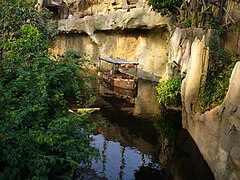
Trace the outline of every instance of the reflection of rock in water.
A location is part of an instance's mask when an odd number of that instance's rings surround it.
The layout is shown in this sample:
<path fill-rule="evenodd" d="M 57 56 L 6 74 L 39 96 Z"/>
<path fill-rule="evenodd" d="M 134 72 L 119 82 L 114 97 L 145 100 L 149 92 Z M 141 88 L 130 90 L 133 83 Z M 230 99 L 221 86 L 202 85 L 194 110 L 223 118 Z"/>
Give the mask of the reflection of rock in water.
<path fill-rule="evenodd" d="M 177 112 L 171 112 L 173 111 L 169 112 L 162 112 L 160 116 L 156 119 L 155 118 L 154 126 L 158 134 L 158 140 L 157 145 L 159 157 L 159 160 L 162 168 L 165 169 L 166 173 L 170 176 L 171 176 L 170 168 L 174 158 L 174 156 L 176 153 L 176 142 L 177 138 L 182 127 L 181 126 L 181 113 Z"/>
<path fill-rule="evenodd" d="M 104 94 L 106 95 L 102 95 L 101 98 L 105 100 L 106 102 L 110 103 L 113 108 L 119 109 L 127 107 L 133 107 L 136 105 L 130 100 L 132 99 L 123 98 L 115 96 L 108 94 Z"/>
<path fill-rule="evenodd" d="M 163 113 L 163 116 L 156 120 L 154 124 L 157 132 L 159 133 L 158 142 L 157 144 L 159 156 L 159 160 L 162 168 L 165 169 L 167 174 L 171 173 L 174 179 L 184 179 L 188 180 L 196 179 L 203 180 L 208 180 L 214 179 L 213 175 L 205 160 L 203 158 L 196 145 L 186 130 L 182 129 L 181 124 L 181 113 L 177 112 L 169 112 L 167 113 Z"/>
<path fill-rule="evenodd" d="M 144 116 L 149 115 L 159 115 L 160 113 L 160 106 L 158 102 L 157 101 L 157 94 L 155 89 L 156 83 L 144 80 L 139 79 L 138 84 L 138 94 L 136 99 L 135 104 L 136 105 L 133 111 L 133 114 L 136 115 L 140 115 L 144 117 Z"/>
<path fill-rule="evenodd" d="M 214 176 L 206 162 L 203 158 L 200 152 L 192 138 L 190 136 L 187 130 L 182 130 L 177 141 L 177 147 L 178 147 L 176 155 L 172 164 L 172 172 L 174 176 L 174 179 L 186 179 L 193 180 L 191 179 L 200 180 L 214 180 Z"/>
<path fill-rule="evenodd" d="M 156 136 L 156 134 L 151 121 L 145 121 L 147 120 L 137 118 L 125 112 L 115 110 L 111 110 L 107 109 L 106 110 L 102 110 L 102 114 L 100 113 L 95 113 L 95 115 L 94 119 L 102 119 L 103 121 L 101 127 L 99 131 L 103 134 L 106 139 L 118 142 L 123 146 L 128 147 L 126 146 L 138 148 L 142 153 L 152 155 L 154 160 L 157 161 L 157 154 L 155 146 Z"/>
<path fill-rule="evenodd" d="M 94 107 L 100 107 L 102 111 L 93 113 L 93 119 L 103 120 L 103 122 L 98 135 L 94 136 L 97 140 L 95 145 L 99 148 L 102 156 L 102 161 L 91 164 L 90 171 L 94 175 L 89 175 L 90 179 L 100 179 L 106 177 L 109 179 L 130 179 L 134 178 L 139 179 L 199 179 L 212 179 L 213 176 L 206 163 L 201 156 L 197 148 L 187 133 L 181 133 L 181 114 L 172 112 L 168 114 L 162 113 L 163 117 L 155 122 L 155 129 L 153 126 L 155 115 L 160 114 L 159 105 L 156 99 L 155 87 L 153 83 L 149 83 L 145 81 L 140 81 L 138 95 L 135 99 L 130 100 L 107 91 L 96 98 L 97 100 Z M 155 171 L 154 167 L 148 164 L 152 162 L 160 162 L 161 171 Z M 147 157 L 151 154 L 151 158 Z M 158 137 L 156 131 L 159 133 Z"/>
<path fill-rule="evenodd" d="M 149 164 L 141 166 L 139 169 L 140 170 L 135 171 L 134 176 L 135 176 L 135 180 L 141 180 L 145 179 L 154 180 L 168 180 L 169 178 L 169 176 L 166 176 L 166 175 L 163 169 L 161 169 L 159 165 L 150 163 Z"/>
<path fill-rule="evenodd" d="M 103 87 L 104 86 L 100 86 L 99 91 L 100 94 L 112 107 L 124 110 L 123 108 L 129 107 L 133 107 L 132 109 L 128 109 L 131 111 L 131 114 L 143 117 L 159 115 L 160 113 L 160 106 L 158 102 L 157 102 L 155 86 L 157 85 L 155 84 L 157 83 L 149 81 L 140 79 L 139 78 L 138 83 L 137 97 L 133 96 L 129 96 L 122 94 L 118 92 L 112 91 L 112 89 L 108 89 Z"/>

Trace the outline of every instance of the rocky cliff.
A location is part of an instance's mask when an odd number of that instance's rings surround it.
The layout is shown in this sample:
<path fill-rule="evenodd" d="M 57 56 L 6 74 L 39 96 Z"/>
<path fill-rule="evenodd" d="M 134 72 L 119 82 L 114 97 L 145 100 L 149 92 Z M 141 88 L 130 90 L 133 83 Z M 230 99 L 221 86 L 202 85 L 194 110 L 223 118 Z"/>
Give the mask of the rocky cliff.
<path fill-rule="evenodd" d="M 188 130 L 208 164 L 214 174 L 215 179 L 237 179 L 240 175 L 240 140 L 240 63 L 239 61 L 235 66 L 230 81 L 229 89 L 222 105 L 204 113 L 198 112 L 198 105 L 200 89 L 201 85 L 204 83 L 202 78 L 204 73 L 206 74 L 209 61 L 209 55 L 208 38 L 215 33 L 212 31 L 204 31 L 197 29 L 193 30 L 179 29 L 177 28 L 174 33 L 170 42 L 169 49 L 171 53 L 169 57 L 170 62 L 175 61 L 181 65 L 182 74 L 186 74 L 182 84 L 182 94 L 183 110 L 182 115 L 183 123 L 183 127 Z"/>
<path fill-rule="evenodd" d="M 167 56 L 167 50 L 166 46 L 172 31 L 172 17 L 163 17 L 156 13 L 151 11 L 144 1 L 128 1 L 127 8 L 123 5 L 125 1 L 114 1 L 106 3 L 105 1 L 101 1 L 98 3 L 91 3 L 82 11 L 83 15 L 79 16 L 78 13 L 74 13 L 68 18 L 59 20 L 59 24 L 58 28 L 60 32 L 53 46 L 52 51 L 60 54 L 69 49 L 81 50 L 91 54 L 97 63 L 99 57 L 110 57 L 119 58 L 131 61 L 135 61 L 139 62 L 139 66 L 138 77 L 151 80 L 156 81 L 167 76 L 167 65 L 168 61 Z M 105 12 L 104 7 L 108 8 L 112 10 Z M 92 13 L 88 13 L 89 7 L 92 11 Z"/>
<path fill-rule="evenodd" d="M 183 128 L 187 129 L 192 137 L 209 166 L 214 174 L 215 179 L 239 179 L 240 175 L 240 127 L 239 129 L 240 121 L 240 61 L 236 64 L 231 76 L 229 88 L 225 98 L 222 104 L 208 111 L 200 113 L 198 105 L 200 94 L 200 89 L 205 82 L 205 78 L 210 63 L 209 58 L 211 50 L 209 48 L 209 37 L 219 35 L 220 29 L 215 30 L 217 31 L 202 29 L 184 29 L 176 28 L 169 42 L 169 52 L 168 61 L 171 63 L 175 61 L 180 67 L 183 78 L 184 77 L 181 90 L 183 106 L 182 117 Z M 228 26 L 228 30 L 225 35 L 221 37 L 224 46 L 231 56 L 238 56 L 240 52 L 239 47 L 239 28 L 240 16 L 239 11 L 240 5 L 237 1 L 228 0 L 224 9 L 224 26 Z"/>

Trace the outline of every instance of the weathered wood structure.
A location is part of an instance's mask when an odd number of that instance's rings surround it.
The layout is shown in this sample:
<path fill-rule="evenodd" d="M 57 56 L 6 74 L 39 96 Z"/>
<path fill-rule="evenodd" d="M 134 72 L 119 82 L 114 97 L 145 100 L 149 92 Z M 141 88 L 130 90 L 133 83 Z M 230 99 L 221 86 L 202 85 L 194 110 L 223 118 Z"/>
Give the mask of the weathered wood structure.
<path fill-rule="evenodd" d="M 136 89 L 137 87 L 137 65 L 140 63 L 136 62 L 133 62 L 127 61 L 117 58 L 100 58 L 100 60 L 110 63 L 114 65 L 113 70 L 104 70 L 101 75 L 104 81 L 112 86 L 124 89 Z M 118 70 L 120 66 L 128 67 L 130 68 L 134 67 L 136 69 L 135 74 L 135 76 L 121 72 Z M 117 68 L 118 72 L 114 72 Z M 100 64 L 100 68 L 102 68 L 101 66 Z"/>

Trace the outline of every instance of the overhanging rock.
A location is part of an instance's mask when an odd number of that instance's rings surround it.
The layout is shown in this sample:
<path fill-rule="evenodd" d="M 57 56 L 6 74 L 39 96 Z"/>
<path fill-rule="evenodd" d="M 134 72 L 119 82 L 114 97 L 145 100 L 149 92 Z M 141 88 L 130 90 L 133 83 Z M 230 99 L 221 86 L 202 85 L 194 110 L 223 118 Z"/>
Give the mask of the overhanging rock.
<path fill-rule="evenodd" d="M 58 31 L 66 33 L 71 32 L 82 33 L 84 32 L 90 35 L 94 34 L 94 32 L 99 31 L 120 30 L 129 29 L 150 29 L 166 27 L 167 26 L 170 32 L 172 30 L 172 26 L 171 25 L 172 19 L 171 17 L 163 16 L 157 13 L 147 10 L 142 10 L 144 9 L 140 10 L 137 10 L 129 12 L 123 12 L 117 11 L 107 15 L 85 16 L 84 18 L 80 18 L 66 19 L 59 20 L 58 27 Z"/>

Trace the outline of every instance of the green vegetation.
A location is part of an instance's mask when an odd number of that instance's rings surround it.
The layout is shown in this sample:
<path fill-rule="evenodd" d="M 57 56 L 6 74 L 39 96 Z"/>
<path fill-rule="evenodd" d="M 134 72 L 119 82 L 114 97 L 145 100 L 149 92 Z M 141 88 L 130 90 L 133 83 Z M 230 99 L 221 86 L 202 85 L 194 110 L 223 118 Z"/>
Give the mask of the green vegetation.
<path fill-rule="evenodd" d="M 184 27 L 187 28 L 191 27 L 192 25 L 192 19 L 190 18 L 186 18 L 184 21 Z"/>
<path fill-rule="evenodd" d="M 217 4 L 211 1 L 206 1 L 202 2 L 190 1 L 158 0 L 149 0 L 148 2 L 152 7 L 152 9 L 162 14 L 162 15 L 171 14 L 175 15 L 177 19 L 177 26 L 184 28 L 197 27 L 213 29 L 217 30 L 219 36 L 223 35 L 226 31 L 227 27 L 232 25 L 232 23 L 236 25 L 230 17 L 231 22 L 226 23 L 228 24 L 223 24 L 223 14 L 226 9 L 224 9 L 225 3 L 226 2 L 222 1 Z M 216 106 L 221 104 L 226 94 L 229 84 L 229 79 L 233 68 L 237 60 L 236 58 L 231 59 L 228 54 L 221 46 L 220 40 L 216 36 L 212 36 L 209 40 L 210 57 L 210 61 L 208 66 L 207 75 L 202 78 L 202 84 L 200 92 L 199 105 L 201 111 L 208 110 Z M 180 77 L 174 77 L 174 78 L 164 81 L 159 84 L 157 88 L 158 94 L 158 99 L 161 104 L 165 105 L 172 105 L 179 106 L 180 88 Z"/>
<path fill-rule="evenodd" d="M 165 106 L 171 106 L 179 108 L 181 107 L 181 84 L 182 80 L 180 74 L 177 70 L 178 67 L 175 67 L 174 72 L 174 76 L 171 78 L 167 80 L 160 81 L 157 87 L 156 86 L 157 94 L 157 98 L 160 104 L 164 105 Z M 171 67 L 173 68 L 173 63 Z"/>
<path fill-rule="evenodd" d="M 75 97 L 79 103 L 84 102 L 90 93 L 87 86 L 91 83 L 91 78 L 86 75 L 77 77 L 76 73 L 86 74 L 85 63 L 88 63 L 82 52 L 70 51 L 59 57 L 55 57 L 48 53 L 48 44 L 47 40 L 52 36 L 52 32 L 47 29 L 44 22 L 50 17 L 48 11 L 43 11 L 39 14 L 34 10 L 32 2 L 28 1 L 1 1 L 0 6 L 1 10 L 0 15 L 0 68 L 1 66 L 0 76 L 0 179 L 63 179 L 70 172 L 78 167 L 80 162 L 89 162 L 98 155 L 98 151 L 90 146 L 91 138 L 89 135 L 95 130 L 96 126 L 87 120 L 89 113 L 85 112 L 78 114 L 68 110 L 69 106 L 68 97 Z"/>
<path fill-rule="evenodd" d="M 151 5 L 153 10 L 158 12 L 162 14 L 160 15 L 175 14 L 178 12 L 178 8 L 181 6 L 182 2 L 181 0 L 148 0 L 148 5 L 149 3 L 150 7 Z"/>
<path fill-rule="evenodd" d="M 161 81 L 156 88 L 157 92 L 158 92 L 158 96 L 157 96 L 159 103 L 165 105 L 165 106 L 172 105 L 176 107 L 182 106 L 181 105 L 181 78 L 182 77 L 178 76 L 167 80 Z"/>
<path fill-rule="evenodd" d="M 200 94 L 199 107 L 200 105 L 202 111 L 209 110 L 212 108 L 221 104 L 225 96 L 228 89 L 230 77 L 235 64 L 238 60 L 237 58 L 233 58 L 231 59 L 228 54 L 225 50 L 221 48 L 220 43 L 218 38 L 214 36 L 213 36 L 209 38 L 210 58 L 209 65 L 207 75 L 206 77 L 202 77 L 205 79 L 204 83 L 201 88 Z"/>
<path fill-rule="evenodd" d="M 162 15 L 166 15 L 170 14 L 175 16 L 177 21 L 177 26 L 183 28 L 193 27 L 210 28 L 214 28 L 223 29 L 223 21 L 222 23 L 224 8 L 225 1 L 220 1 L 217 3 L 214 1 L 207 0 L 203 1 L 192 1 L 170 0 L 148 0 L 148 4 L 152 7 L 153 10 L 158 12 Z M 227 25 L 224 25 L 226 26 L 231 25 L 231 23 Z"/>

